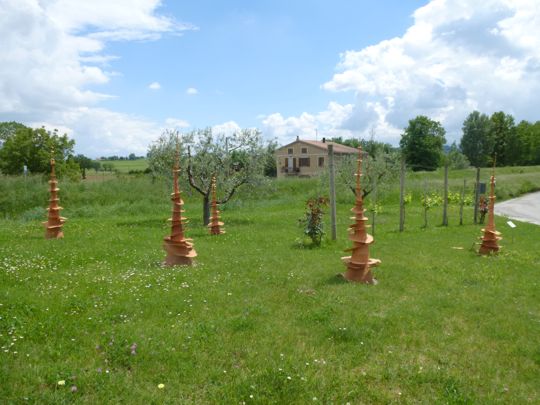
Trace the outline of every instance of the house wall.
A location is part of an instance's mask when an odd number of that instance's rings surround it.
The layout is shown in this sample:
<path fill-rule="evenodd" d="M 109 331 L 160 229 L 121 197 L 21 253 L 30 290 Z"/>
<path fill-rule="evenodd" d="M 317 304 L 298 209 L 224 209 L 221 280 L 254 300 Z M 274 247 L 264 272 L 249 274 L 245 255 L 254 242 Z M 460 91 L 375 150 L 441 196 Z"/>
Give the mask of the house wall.
<path fill-rule="evenodd" d="M 297 141 L 292 144 L 286 146 L 279 149 L 275 152 L 277 172 L 277 177 L 280 178 L 292 175 L 303 176 L 315 176 L 320 174 L 327 165 L 328 161 L 327 151 L 305 143 L 301 141 Z M 285 170 L 289 168 L 289 164 L 288 159 L 293 159 L 293 171 Z M 305 159 L 309 157 L 309 166 L 303 166 L 299 163 L 304 163 L 306 162 L 299 159 Z M 319 166 L 319 158 L 323 158 L 323 166 Z M 288 150 L 292 148 L 292 152 Z"/>

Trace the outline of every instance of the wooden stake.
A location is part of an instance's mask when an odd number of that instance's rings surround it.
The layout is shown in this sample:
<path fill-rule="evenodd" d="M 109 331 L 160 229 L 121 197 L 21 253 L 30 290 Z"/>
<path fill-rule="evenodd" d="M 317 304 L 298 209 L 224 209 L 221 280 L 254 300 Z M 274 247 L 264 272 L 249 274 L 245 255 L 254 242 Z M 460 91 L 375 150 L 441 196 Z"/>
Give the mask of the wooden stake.
<path fill-rule="evenodd" d="M 446 163 L 444 169 L 444 183 L 443 204 L 443 216 L 442 225 L 444 226 L 448 226 L 448 163 Z"/>
<path fill-rule="evenodd" d="M 329 143 L 328 148 L 329 167 L 330 189 L 330 197 L 331 219 L 331 236 L 332 240 L 336 240 L 337 238 L 336 209 L 336 200 L 335 181 L 335 177 L 334 156 L 333 145 Z"/>
<path fill-rule="evenodd" d="M 478 224 L 478 207 L 479 203 L 480 187 L 480 167 L 476 167 L 476 176 L 475 191 L 474 212 L 474 224 Z"/>
<path fill-rule="evenodd" d="M 399 231 L 402 232 L 404 231 L 405 213 L 405 203 L 404 199 L 405 185 L 405 161 L 403 156 L 401 161 L 400 182 L 400 218 Z"/>
<path fill-rule="evenodd" d="M 461 195 L 460 208 L 460 220 L 459 224 L 462 225 L 463 225 L 463 212 L 465 195 L 466 185 L 466 179 L 464 179 L 463 183 L 463 187 Z"/>

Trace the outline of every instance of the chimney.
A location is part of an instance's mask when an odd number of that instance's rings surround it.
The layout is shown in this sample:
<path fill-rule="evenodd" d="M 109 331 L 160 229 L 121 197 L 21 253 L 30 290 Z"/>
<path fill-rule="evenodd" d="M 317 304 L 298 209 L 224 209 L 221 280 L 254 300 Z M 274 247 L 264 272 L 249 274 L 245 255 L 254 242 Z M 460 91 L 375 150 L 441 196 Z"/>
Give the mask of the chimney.
<path fill-rule="evenodd" d="M 299 141 L 299 136 L 297 136 L 296 139 L 296 141 Z"/>
<path fill-rule="evenodd" d="M 324 136 L 322 139 L 323 144 L 324 143 L 326 142 L 326 138 Z"/>

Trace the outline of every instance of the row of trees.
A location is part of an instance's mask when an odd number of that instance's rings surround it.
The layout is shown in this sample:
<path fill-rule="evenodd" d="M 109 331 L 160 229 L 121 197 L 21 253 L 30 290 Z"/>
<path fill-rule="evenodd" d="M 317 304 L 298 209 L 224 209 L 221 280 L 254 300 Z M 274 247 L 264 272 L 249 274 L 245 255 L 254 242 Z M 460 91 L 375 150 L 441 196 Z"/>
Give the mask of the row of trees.
<path fill-rule="evenodd" d="M 145 158 L 145 156 L 138 156 L 133 153 L 130 153 L 127 157 L 122 156 L 114 155 L 106 157 L 102 156 L 98 159 L 102 160 L 121 161 L 127 160 L 131 161 Z"/>
<path fill-rule="evenodd" d="M 477 167 L 491 165 L 495 156 L 497 166 L 532 165 L 540 164 L 540 121 L 533 123 L 521 121 L 517 126 L 512 115 L 502 112 L 496 112 L 489 116 L 474 110 L 465 120 L 462 128 L 463 134 L 458 146 L 454 144 L 448 148 L 447 154 L 443 154 L 446 132 L 440 123 L 425 116 L 418 116 L 410 121 L 401 138 L 400 145 L 404 157 L 409 167 L 415 170 L 433 170 L 442 165 L 448 163 L 454 166 L 466 166 L 471 165 Z"/>
<path fill-rule="evenodd" d="M 489 116 L 474 110 L 465 120 L 463 126 L 463 135 L 460 142 L 460 147 L 473 166 L 480 167 L 492 164 L 492 158 L 496 155 L 496 163 L 500 166 L 533 165 L 540 164 L 540 121 L 533 123 L 521 121 L 517 126 L 512 115 L 501 112 L 497 112 Z"/>

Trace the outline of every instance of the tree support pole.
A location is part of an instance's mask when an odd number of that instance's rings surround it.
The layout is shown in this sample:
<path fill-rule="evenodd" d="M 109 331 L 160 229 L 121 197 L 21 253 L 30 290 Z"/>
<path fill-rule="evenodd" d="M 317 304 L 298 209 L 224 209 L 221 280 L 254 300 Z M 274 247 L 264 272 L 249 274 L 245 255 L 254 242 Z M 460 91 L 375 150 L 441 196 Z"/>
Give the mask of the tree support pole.
<path fill-rule="evenodd" d="M 331 218 L 331 236 L 332 240 L 337 240 L 336 210 L 336 203 L 335 180 L 334 153 L 333 145 L 329 144 L 328 147 L 329 169 L 330 187 L 330 196 Z"/>
<path fill-rule="evenodd" d="M 466 184 L 466 179 L 464 179 L 462 193 L 461 192 L 460 210 L 460 225 L 463 225 L 463 212 L 465 196 Z"/>
<path fill-rule="evenodd" d="M 448 163 L 446 163 L 444 167 L 444 186 L 443 207 L 443 218 L 442 225 L 444 226 L 448 226 Z"/>
<path fill-rule="evenodd" d="M 480 167 L 476 167 L 476 176 L 475 191 L 474 212 L 474 224 L 478 224 L 478 208 L 479 200 L 480 188 L 479 184 L 480 180 Z"/>
<path fill-rule="evenodd" d="M 399 231 L 402 232 L 404 231 L 405 211 L 404 191 L 405 189 L 405 161 L 403 157 L 402 158 L 401 162 L 400 179 L 400 218 Z"/>

